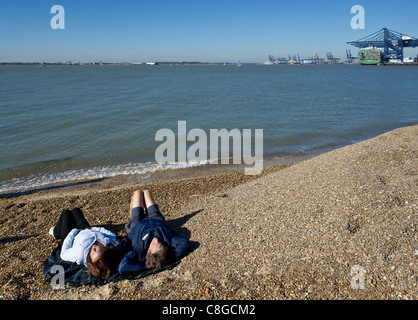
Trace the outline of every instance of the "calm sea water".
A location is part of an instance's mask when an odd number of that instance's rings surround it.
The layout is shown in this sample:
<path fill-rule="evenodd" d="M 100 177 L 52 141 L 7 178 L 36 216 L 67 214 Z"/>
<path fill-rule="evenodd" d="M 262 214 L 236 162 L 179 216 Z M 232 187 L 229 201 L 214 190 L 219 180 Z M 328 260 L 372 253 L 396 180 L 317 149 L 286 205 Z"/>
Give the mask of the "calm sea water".
<path fill-rule="evenodd" d="M 187 121 L 187 129 L 200 128 L 209 134 L 209 129 L 263 129 L 264 143 L 264 158 L 297 155 L 328 150 L 366 139 L 396 128 L 418 123 L 416 91 L 418 84 L 418 67 L 388 67 L 348 65 L 288 66 L 270 66 L 252 65 L 240 67 L 232 66 L 160 66 L 0 66 L 0 192 L 38 187 L 50 183 L 83 178 L 97 178 L 122 174 L 143 173 L 166 168 L 155 163 L 155 150 L 162 142 L 155 141 L 155 134 L 159 129 L 168 128 L 177 133 L 178 121 Z M 198 163 L 189 163 L 176 166 L 192 166 Z"/>

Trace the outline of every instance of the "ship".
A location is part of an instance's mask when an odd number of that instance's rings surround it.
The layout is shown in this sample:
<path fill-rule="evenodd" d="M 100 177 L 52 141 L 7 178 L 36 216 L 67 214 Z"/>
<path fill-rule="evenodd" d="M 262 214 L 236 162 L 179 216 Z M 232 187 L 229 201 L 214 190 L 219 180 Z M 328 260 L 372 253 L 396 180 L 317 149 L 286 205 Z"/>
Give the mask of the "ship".
<path fill-rule="evenodd" d="M 304 59 L 301 64 L 306 65 L 312 65 L 316 64 L 314 60 L 308 59 Z"/>
<path fill-rule="evenodd" d="M 373 47 L 367 47 L 369 48 L 360 49 L 358 55 L 358 63 L 362 65 L 375 65 L 379 64 L 383 62 L 383 55 L 381 50 L 377 48 Z"/>

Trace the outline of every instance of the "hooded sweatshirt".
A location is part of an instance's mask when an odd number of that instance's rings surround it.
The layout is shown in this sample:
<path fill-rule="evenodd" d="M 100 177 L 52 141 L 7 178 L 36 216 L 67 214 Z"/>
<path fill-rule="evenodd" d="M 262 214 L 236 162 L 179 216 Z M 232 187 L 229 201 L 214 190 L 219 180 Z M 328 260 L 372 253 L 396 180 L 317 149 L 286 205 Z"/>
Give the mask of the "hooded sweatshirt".
<path fill-rule="evenodd" d="M 132 243 L 133 250 L 126 254 L 120 263 L 118 270 L 121 275 L 130 275 L 137 274 L 145 269 L 145 257 L 150 244 L 154 237 L 158 238 L 161 242 L 165 243 L 170 248 L 171 258 L 175 261 L 179 260 L 187 254 L 189 250 L 189 244 L 187 239 L 179 236 L 172 236 L 164 221 L 153 219 L 149 219 L 147 218 L 135 225 L 130 232 L 128 236 Z"/>
<path fill-rule="evenodd" d="M 75 262 L 80 265 L 86 265 L 88 255 L 93 244 L 97 241 L 106 246 L 114 241 L 116 237 L 116 235 L 110 231 L 102 227 L 93 227 L 90 229 L 72 229 L 71 231 L 64 240 L 62 245 L 60 257 L 66 261 Z"/>

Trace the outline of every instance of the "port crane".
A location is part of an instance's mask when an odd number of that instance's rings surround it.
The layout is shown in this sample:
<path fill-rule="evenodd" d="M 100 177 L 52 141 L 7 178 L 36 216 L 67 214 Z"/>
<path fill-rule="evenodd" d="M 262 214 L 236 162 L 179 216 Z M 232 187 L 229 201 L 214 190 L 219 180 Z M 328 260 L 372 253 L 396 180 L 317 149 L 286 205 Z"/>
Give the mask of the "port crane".
<path fill-rule="evenodd" d="M 395 31 L 386 28 L 382 28 L 382 29 L 368 36 L 362 38 L 356 41 L 346 42 L 349 44 L 359 48 L 375 47 L 378 48 L 383 49 L 384 58 L 385 60 L 394 59 L 400 59 L 402 62 L 404 59 L 404 48 L 411 47 L 409 48 L 414 48 L 418 46 L 418 39 Z"/>
<path fill-rule="evenodd" d="M 338 62 L 340 59 L 333 56 L 332 52 L 326 52 L 327 57 L 327 61 L 328 59 L 329 63 L 334 63 L 332 64 L 338 63 Z"/>
<path fill-rule="evenodd" d="M 347 51 L 346 49 L 347 63 L 354 63 L 357 58 L 358 57 L 354 57 L 351 53 L 351 50 L 348 49 Z"/>

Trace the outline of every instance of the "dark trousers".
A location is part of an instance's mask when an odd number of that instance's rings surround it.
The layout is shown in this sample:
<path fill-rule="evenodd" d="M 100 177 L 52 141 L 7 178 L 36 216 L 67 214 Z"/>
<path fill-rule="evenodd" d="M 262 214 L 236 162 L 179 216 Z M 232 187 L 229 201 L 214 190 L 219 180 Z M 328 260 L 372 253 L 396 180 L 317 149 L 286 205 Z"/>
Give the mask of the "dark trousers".
<path fill-rule="evenodd" d="M 125 225 L 125 229 L 128 234 L 129 234 L 132 228 L 141 221 L 147 218 L 150 219 L 154 219 L 158 220 L 165 221 L 165 218 L 161 213 L 157 204 L 153 204 L 146 209 L 146 213 L 143 207 L 136 207 L 132 208 L 130 221 L 126 224 Z"/>
<path fill-rule="evenodd" d="M 71 210 L 64 210 L 61 214 L 55 227 L 54 228 L 54 237 L 63 241 L 70 231 L 75 228 L 78 229 L 85 229 L 91 226 L 90 225 L 79 208 L 75 208 Z"/>

